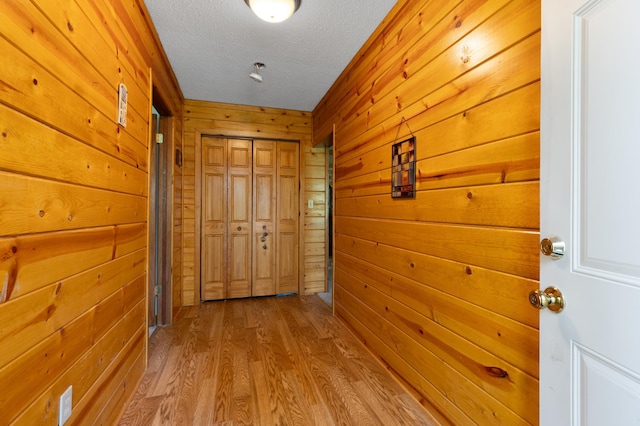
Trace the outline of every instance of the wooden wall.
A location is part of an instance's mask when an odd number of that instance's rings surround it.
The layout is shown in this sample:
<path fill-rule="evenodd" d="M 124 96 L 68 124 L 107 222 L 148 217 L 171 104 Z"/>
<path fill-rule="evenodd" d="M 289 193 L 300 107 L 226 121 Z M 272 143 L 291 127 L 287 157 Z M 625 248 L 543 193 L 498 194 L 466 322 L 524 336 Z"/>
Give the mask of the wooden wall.
<path fill-rule="evenodd" d="M 323 236 L 319 241 L 319 234 L 324 235 L 325 223 L 324 206 L 324 191 L 320 176 L 320 169 L 324 163 L 324 148 L 313 148 L 311 144 L 312 127 L 311 114 L 307 112 L 217 103 L 192 100 L 186 100 L 184 108 L 184 156 L 183 197 L 184 202 L 183 283 L 183 304 L 188 305 L 198 304 L 200 300 L 196 229 L 197 208 L 196 190 L 196 163 L 199 159 L 196 148 L 199 144 L 198 138 L 199 132 L 206 134 L 266 139 L 299 140 L 301 144 L 301 215 L 304 214 L 303 238 L 301 242 L 303 255 L 300 260 L 301 293 L 311 293 L 324 290 L 326 270 L 324 264 L 320 265 L 319 258 L 324 259 L 326 247 Z M 314 209 L 307 209 L 307 197 L 314 197 Z"/>
<path fill-rule="evenodd" d="M 303 253 L 304 259 L 301 266 L 304 267 L 304 294 L 310 294 L 325 291 L 327 276 L 327 253 L 328 247 L 327 222 L 327 205 L 329 201 L 327 191 L 327 161 L 326 148 L 322 146 L 311 147 L 307 146 L 304 153 L 304 167 L 305 171 L 303 208 L 304 220 L 304 248 Z M 308 200 L 313 200 L 313 207 L 309 208 Z"/>
<path fill-rule="evenodd" d="M 375 354 L 414 391 L 423 404 L 452 424 L 538 424 L 538 312 L 529 306 L 527 292 L 538 287 L 539 195 L 539 153 L 540 1 L 523 0 L 456 0 L 438 2 L 405 0 L 398 3 L 313 112 L 315 141 L 322 140 L 336 127 L 335 158 L 336 175 L 335 310 Z M 391 143 L 410 135 L 409 127 L 417 139 L 418 192 L 415 199 L 393 200 L 390 195 Z"/>
<path fill-rule="evenodd" d="M 173 208 L 172 212 L 173 216 L 173 231 L 172 240 L 173 248 L 172 269 L 172 299 L 173 319 L 177 316 L 183 305 L 183 288 L 182 277 L 183 265 L 182 261 L 183 255 L 183 204 L 182 200 L 183 196 L 183 174 L 184 166 L 183 153 L 184 149 L 183 144 L 183 124 L 182 115 L 174 120 L 174 127 L 173 140 L 175 141 L 173 179 Z M 178 166 L 175 156 L 178 155 L 176 151 L 177 149 L 181 158 L 182 164 Z"/>
<path fill-rule="evenodd" d="M 73 413 L 70 424 L 110 424 L 117 420 L 124 403 L 128 400 L 146 366 L 146 295 L 149 120 L 153 85 L 174 115 L 181 117 L 182 96 L 149 22 L 142 0 L 4 0 L 0 8 L 0 245 L 0 424 L 57 425 L 58 398 L 68 386 L 73 385 Z M 129 97 L 126 129 L 117 125 L 118 84 L 126 83 Z M 176 128 L 176 139 L 181 144 L 181 129 Z"/>

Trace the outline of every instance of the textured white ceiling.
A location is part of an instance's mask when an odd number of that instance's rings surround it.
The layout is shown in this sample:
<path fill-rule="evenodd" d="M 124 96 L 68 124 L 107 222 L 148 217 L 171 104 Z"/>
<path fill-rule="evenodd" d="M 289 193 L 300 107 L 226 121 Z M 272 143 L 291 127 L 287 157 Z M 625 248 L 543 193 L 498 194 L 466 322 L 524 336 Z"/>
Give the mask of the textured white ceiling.
<path fill-rule="evenodd" d="M 300 8 L 289 20 L 276 24 L 265 22 L 256 17 L 243 0 L 144 0 L 185 97 L 190 99 L 308 111 L 312 110 L 397 1 L 395 0 L 302 0 Z M 260 72 L 265 81 L 259 84 L 249 78 L 254 62 L 263 62 L 267 67 Z"/>

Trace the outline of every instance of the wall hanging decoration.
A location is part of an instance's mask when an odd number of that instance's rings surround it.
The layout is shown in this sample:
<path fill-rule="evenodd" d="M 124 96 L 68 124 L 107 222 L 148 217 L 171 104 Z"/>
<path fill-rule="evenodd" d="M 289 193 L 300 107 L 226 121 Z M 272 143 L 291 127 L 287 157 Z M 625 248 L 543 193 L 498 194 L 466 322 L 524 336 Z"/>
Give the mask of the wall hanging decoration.
<path fill-rule="evenodd" d="M 392 168 L 391 172 L 392 178 L 391 180 L 392 186 L 391 190 L 392 198 L 414 198 L 416 187 L 416 139 L 408 125 L 408 124 L 403 116 L 394 141 L 397 140 L 399 131 L 404 121 L 411 134 L 410 138 L 392 144 Z"/>

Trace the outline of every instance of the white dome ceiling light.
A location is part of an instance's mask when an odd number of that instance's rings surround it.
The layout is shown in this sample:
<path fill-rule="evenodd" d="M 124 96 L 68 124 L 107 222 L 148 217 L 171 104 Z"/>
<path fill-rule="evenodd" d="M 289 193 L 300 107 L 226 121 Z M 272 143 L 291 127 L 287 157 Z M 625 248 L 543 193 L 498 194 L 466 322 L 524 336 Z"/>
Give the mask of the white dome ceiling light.
<path fill-rule="evenodd" d="M 265 21 L 273 23 L 281 22 L 289 18 L 300 6 L 301 0 L 245 0 L 245 2 L 259 18 Z"/>
<path fill-rule="evenodd" d="M 258 62 L 256 62 L 255 64 L 254 62 L 255 71 L 249 74 L 249 77 L 255 81 L 259 83 L 263 83 L 263 78 L 260 74 L 260 70 L 266 68 L 266 65 L 262 63 Z"/>

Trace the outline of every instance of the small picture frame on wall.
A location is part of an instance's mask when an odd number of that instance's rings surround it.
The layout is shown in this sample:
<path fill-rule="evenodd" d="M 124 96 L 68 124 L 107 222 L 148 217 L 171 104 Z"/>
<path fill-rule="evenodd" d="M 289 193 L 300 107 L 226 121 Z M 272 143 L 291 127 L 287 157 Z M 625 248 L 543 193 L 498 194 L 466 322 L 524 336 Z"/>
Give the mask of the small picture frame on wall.
<path fill-rule="evenodd" d="M 399 142 L 392 145 L 392 168 L 391 172 L 392 194 L 392 198 L 415 198 L 416 160 L 416 139 L 413 135 L 412 137 Z"/>

